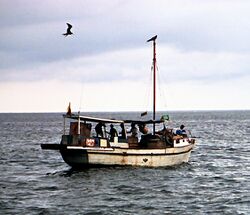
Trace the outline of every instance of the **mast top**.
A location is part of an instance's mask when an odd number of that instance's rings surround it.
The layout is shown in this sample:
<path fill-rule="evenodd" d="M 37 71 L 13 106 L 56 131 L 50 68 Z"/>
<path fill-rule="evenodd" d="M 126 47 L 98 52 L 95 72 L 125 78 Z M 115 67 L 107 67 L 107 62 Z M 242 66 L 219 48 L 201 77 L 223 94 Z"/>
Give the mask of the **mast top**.
<path fill-rule="evenodd" d="M 157 35 L 155 35 L 155 36 L 148 40 L 147 41 L 147 42 L 154 41 L 157 39 Z"/>

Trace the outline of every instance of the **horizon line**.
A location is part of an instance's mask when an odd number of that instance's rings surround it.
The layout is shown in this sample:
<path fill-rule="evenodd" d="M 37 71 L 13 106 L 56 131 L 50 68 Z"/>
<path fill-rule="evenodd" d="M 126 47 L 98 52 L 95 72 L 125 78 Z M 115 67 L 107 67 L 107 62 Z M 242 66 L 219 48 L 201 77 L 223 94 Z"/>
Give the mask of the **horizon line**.
<path fill-rule="evenodd" d="M 210 112 L 221 111 L 250 111 L 250 107 L 249 109 L 204 109 L 190 110 L 192 109 L 186 110 L 162 110 L 156 111 L 156 113 L 163 112 L 205 112 L 212 111 Z M 40 113 L 66 113 L 66 111 L 29 111 L 15 111 L 7 112 L 3 111 L 5 112 L 0 112 L 0 114 L 26 114 L 35 113 L 33 114 Z M 137 113 L 144 112 L 146 111 L 138 110 L 129 110 L 105 111 L 99 111 L 95 110 L 97 111 L 80 111 L 80 113 L 124 113 L 133 112 Z M 76 110 L 75 112 L 71 112 L 77 114 L 79 113 Z M 148 113 L 152 113 L 154 111 L 147 111 Z"/>

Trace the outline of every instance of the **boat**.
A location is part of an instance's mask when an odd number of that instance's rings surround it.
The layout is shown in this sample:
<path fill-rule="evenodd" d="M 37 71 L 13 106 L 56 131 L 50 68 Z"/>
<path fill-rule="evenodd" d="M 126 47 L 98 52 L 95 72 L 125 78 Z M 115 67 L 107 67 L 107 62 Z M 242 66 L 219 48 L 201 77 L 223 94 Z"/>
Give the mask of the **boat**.
<path fill-rule="evenodd" d="M 167 126 L 169 118 L 168 115 L 163 115 L 160 119 L 156 119 L 156 42 L 157 36 L 154 36 L 146 42 L 153 42 L 153 104 L 152 119 L 146 120 L 138 119 L 108 119 L 82 115 L 78 112 L 77 114 L 71 113 L 70 104 L 67 113 L 63 115 L 64 123 L 64 131 L 62 137 L 61 142 L 57 144 L 41 144 L 41 148 L 47 150 L 59 150 L 63 159 L 69 166 L 78 168 L 94 166 L 129 166 L 152 167 L 162 167 L 178 165 L 189 161 L 190 155 L 195 145 L 196 139 L 183 130 L 174 131 L 176 130 Z M 117 126 L 122 130 L 119 134 L 117 131 Z M 126 130 L 129 126 L 130 130 Z"/>

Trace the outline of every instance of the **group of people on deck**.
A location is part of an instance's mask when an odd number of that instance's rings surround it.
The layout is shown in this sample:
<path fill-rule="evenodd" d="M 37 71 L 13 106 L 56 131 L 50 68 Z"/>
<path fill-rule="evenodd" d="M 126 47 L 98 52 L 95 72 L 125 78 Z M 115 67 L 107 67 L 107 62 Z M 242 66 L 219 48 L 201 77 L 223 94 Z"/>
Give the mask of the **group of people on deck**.
<path fill-rule="evenodd" d="M 95 125 L 95 129 L 97 137 L 104 137 L 104 135 L 102 127 L 106 127 L 106 125 L 102 122 L 98 122 L 96 126 Z M 110 131 L 108 131 L 110 132 L 104 131 L 110 135 L 110 140 L 113 141 L 114 141 L 114 138 L 117 137 L 118 137 L 118 133 L 116 129 L 115 129 L 113 124 L 110 125 Z M 124 129 L 124 124 L 121 124 L 122 132 L 121 130 L 122 137 L 126 138 L 125 127 Z"/>
<path fill-rule="evenodd" d="M 125 128 L 125 126 L 122 122 L 120 125 L 121 129 L 120 133 L 119 131 L 120 136 L 122 139 L 126 139 L 126 133 L 131 133 L 131 136 L 137 137 L 138 135 L 138 130 L 133 122 L 131 125 L 131 129 L 130 131 L 126 131 Z M 102 122 L 98 122 L 96 126 L 95 125 L 95 129 L 97 137 L 104 137 L 103 129 L 102 128 L 107 126 Z M 117 137 L 118 137 L 118 133 L 116 129 L 115 129 L 113 124 L 110 125 L 110 132 L 104 131 L 110 135 L 110 141 L 114 141 L 114 138 Z"/>
<path fill-rule="evenodd" d="M 124 123 L 120 123 L 121 131 L 119 132 L 120 136 L 118 134 L 118 133 L 113 124 L 110 125 L 110 130 L 108 131 L 110 132 L 104 131 L 110 135 L 110 141 L 114 141 L 114 138 L 118 136 L 122 139 L 126 139 L 126 133 L 131 133 L 131 137 L 138 137 L 138 128 L 137 128 L 135 123 L 132 122 L 131 125 L 131 129 L 128 131 L 126 131 Z M 104 137 L 103 129 L 102 128 L 107 126 L 102 122 L 98 122 L 96 126 L 95 125 L 95 129 L 97 137 Z M 178 136 L 182 137 L 186 137 L 187 135 L 186 130 L 183 128 L 186 126 L 182 125 L 181 125 L 179 129 L 176 130 L 175 134 Z M 139 127 L 139 131 L 143 134 L 147 134 L 149 130 L 146 126 L 146 124 L 140 124 Z"/>

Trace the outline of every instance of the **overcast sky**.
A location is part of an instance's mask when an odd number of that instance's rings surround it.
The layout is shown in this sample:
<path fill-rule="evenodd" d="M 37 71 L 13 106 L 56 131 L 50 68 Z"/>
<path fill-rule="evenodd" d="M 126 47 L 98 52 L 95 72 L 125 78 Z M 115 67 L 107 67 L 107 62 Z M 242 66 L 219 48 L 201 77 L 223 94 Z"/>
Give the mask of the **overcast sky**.
<path fill-rule="evenodd" d="M 74 111 L 117 111 L 144 110 L 151 111 L 152 97 L 151 82 L 152 44 L 145 41 L 157 34 L 158 91 L 157 110 L 205 110 L 250 109 L 250 101 L 249 97 L 250 89 L 250 1 L 244 0 L 150 0 L 89 0 L 61 1 L 0 0 L 0 7 L 0 112 L 44 112 L 65 111 L 70 101 Z M 61 34 L 66 33 L 66 22 L 72 23 L 74 35 L 65 37 Z"/>

